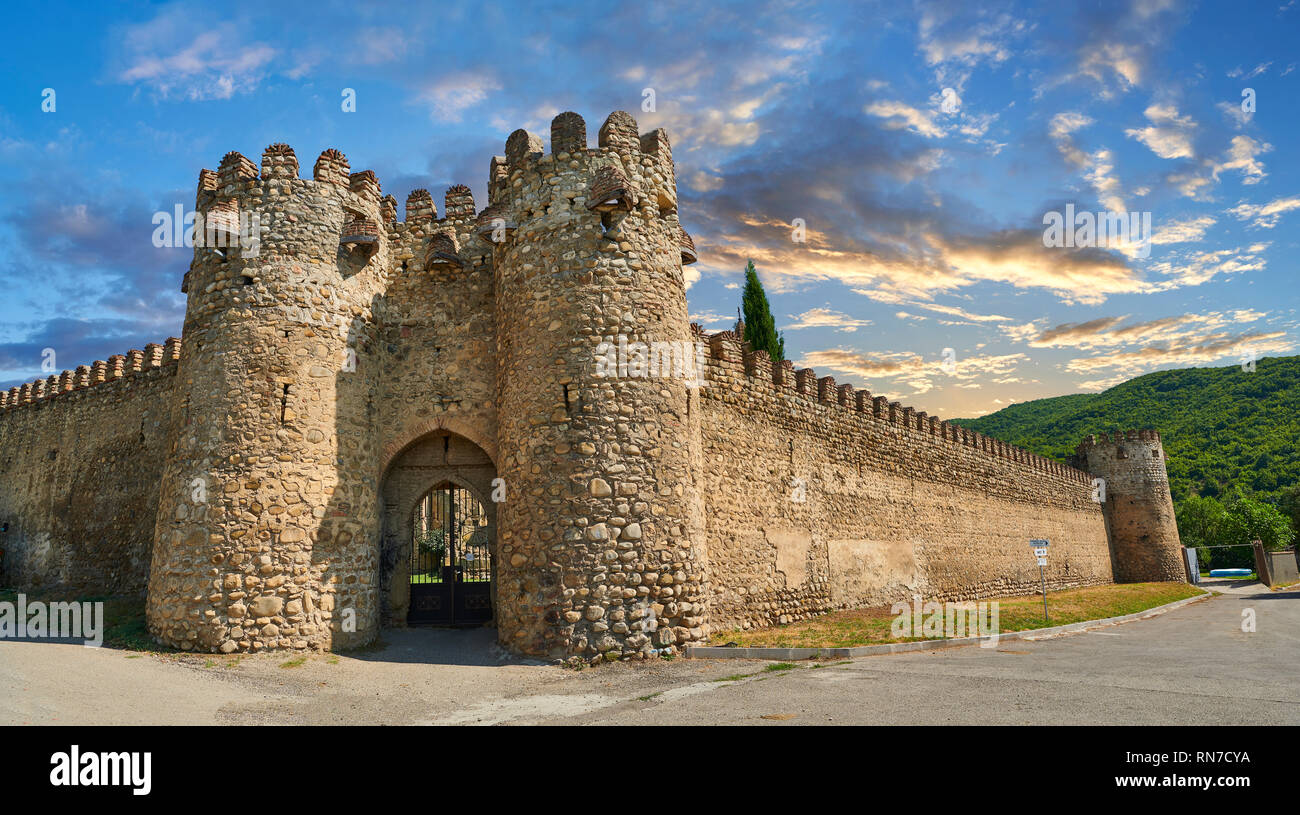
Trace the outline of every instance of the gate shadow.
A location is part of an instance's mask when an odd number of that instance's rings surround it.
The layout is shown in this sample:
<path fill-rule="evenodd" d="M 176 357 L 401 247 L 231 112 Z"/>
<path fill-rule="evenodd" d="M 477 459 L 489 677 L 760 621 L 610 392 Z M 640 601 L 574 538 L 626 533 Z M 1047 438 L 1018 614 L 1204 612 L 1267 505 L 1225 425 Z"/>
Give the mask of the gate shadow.
<path fill-rule="evenodd" d="M 377 642 L 360 648 L 337 652 L 339 656 L 366 662 L 389 663 L 459 665 L 468 666 L 547 665 L 544 661 L 512 654 L 498 644 L 496 628 L 484 626 L 475 628 L 442 628 L 430 627 L 384 628 Z"/>

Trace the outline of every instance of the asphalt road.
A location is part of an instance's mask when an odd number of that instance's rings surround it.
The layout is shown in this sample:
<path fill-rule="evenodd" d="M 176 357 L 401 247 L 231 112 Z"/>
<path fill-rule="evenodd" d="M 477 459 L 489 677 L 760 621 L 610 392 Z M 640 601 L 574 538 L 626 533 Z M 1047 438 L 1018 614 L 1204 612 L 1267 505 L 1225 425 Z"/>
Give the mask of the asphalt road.
<path fill-rule="evenodd" d="M 386 632 L 384 647 L 349 655 L 312 655 L 299 665 L 282 653 L 244 657 L 136 654 L 64 644 L 0 642 L 0 724 L 269 723 L 360 724 L 743 724 L 766 726 L 841 724 L 1300 724 L 1300 592 L 1272 593 L 1256 584 L 1149 619 L 1074 634 L 1006 642 L 996 649 L 970 647 L 861 658 L 842 664 L 802 662 L 790 670 L 764 671 L 772 663 L 744 660 L 680 660 L 610 665 L 576 671 L 510 657 L 494 645 L 491 631 L 406 630 Z M 1243 609 L 1255 609 L 1255 632 L 1242 632 Z"/>

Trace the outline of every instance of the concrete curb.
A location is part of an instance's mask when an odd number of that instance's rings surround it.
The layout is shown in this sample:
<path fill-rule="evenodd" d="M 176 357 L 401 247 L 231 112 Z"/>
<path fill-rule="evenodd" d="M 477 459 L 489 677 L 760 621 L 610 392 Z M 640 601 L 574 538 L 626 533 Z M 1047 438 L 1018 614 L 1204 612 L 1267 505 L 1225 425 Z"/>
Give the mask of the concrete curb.
<path fill-rule="evenodd" d="M 992 636 L 915 641 L 911 642 L 841 648 L 810 648 L 686 646 L 684 656 L 689 659 L 733 659 L 794 660 L 847 658 L 918 651 L 924 651 L 973 645 L 993 640 Z M 1131 614 L 1046 628 L 1009 632 L 997 635 L 996 641 L 1032 640 L 1042 636 L 1075 632 L 1157 616 L 1213 596 L 1213 592 L 1202 589 L 1203 594 Z"/>

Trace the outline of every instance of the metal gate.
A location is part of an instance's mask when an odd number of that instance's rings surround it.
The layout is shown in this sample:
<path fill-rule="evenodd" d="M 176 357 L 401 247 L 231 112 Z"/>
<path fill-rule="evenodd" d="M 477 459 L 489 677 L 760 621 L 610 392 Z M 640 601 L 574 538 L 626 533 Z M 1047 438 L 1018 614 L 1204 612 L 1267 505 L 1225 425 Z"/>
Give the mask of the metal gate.
<path fill-rule="evenodd" d="M 450 483 L 445 483 L 436 487 L 417 505 L 413 519 L 414 539 L 411 552 L 409 624 L 456 625 L 479 625 L 492 620 L 491 592 L 492 584 L 491 547 L 493 530 L 483 506 L 468 489 Z"/>

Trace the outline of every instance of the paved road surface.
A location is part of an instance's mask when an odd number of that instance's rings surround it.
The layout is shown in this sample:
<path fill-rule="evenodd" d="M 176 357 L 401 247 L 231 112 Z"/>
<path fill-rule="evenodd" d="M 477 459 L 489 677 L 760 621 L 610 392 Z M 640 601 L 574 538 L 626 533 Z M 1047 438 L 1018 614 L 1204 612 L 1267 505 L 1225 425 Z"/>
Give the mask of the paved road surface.
<path fill-rule="evenodd" d="M 1257 585 L 1230 584 L 1225 594 L 1151 619 L 1070 635 L 1006 642 L 996 649 L 973 647 L 862 658 L 844 664 L 802 663 L 792 671 L 764 672 L 766 661 L 680 660 L 603 666 L 578 672 L 510 657 L 494 646 L 491 631 L 387 631 L 385 647 L 354 655 L 312 655 L 300 666 L 282 667 L 290 657 L 270 654 L 244 658 L 142 655 L 63 644 L 0 642 L 0 724 L 258 723 L 391 724 L 750 724 L 768 726 L 812 724 L 1088 724 L 1300 723 L 1300 592 L 1274 593 Z M 1256 633 L 1241 631 L 1244 608 L 1254 608 Z M 735 681 L 713 681 L 738 674 L 752 675 Z"/>

